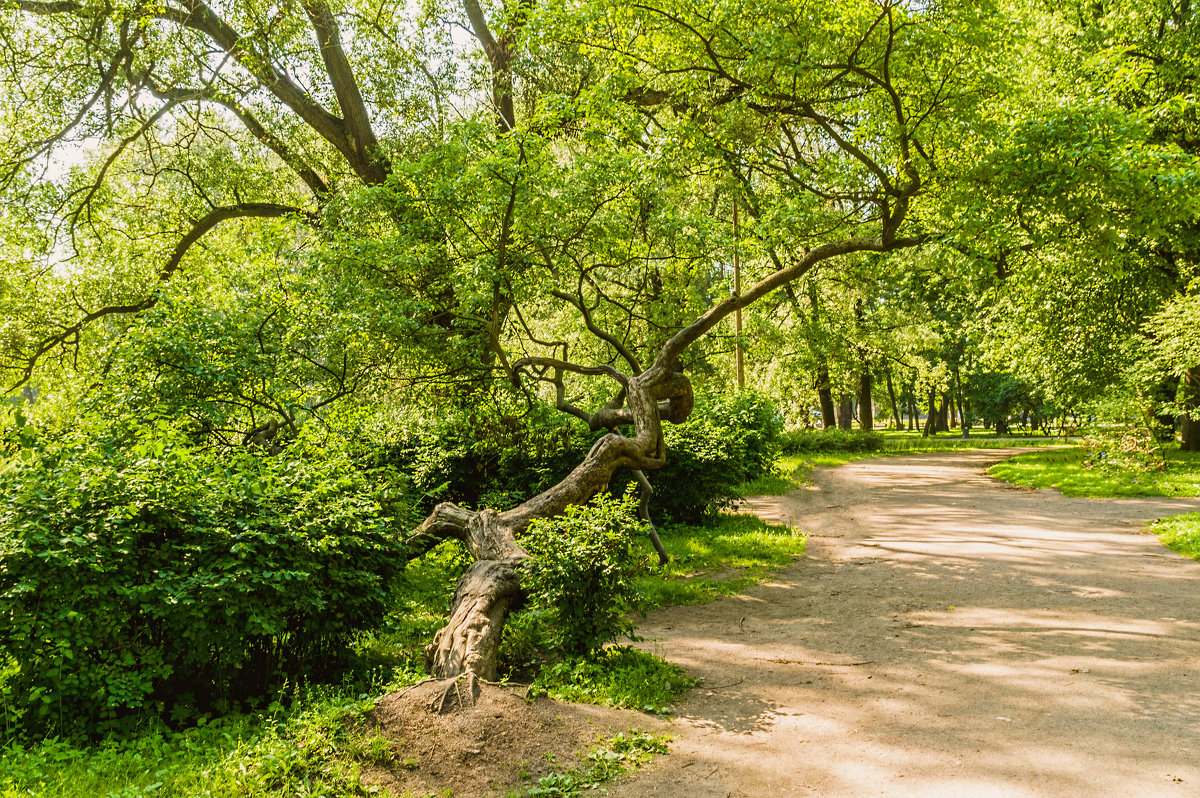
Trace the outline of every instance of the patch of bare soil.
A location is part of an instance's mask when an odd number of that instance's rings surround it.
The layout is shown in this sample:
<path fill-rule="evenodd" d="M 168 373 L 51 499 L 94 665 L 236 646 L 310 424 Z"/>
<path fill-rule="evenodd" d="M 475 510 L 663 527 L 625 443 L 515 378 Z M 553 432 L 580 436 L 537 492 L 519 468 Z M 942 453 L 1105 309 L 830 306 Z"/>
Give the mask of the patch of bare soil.
<path fill-rule="evenodd" d="M 391 743 L 394 763 L 386 767 L 373 767 L 363 774 L 366 781 L 391 791 L 396 796 L 452 795 L 461 798 L 505 795 L 507 791 L 520 792 L 551 771 L 564 772 L 582 764 L 599 737 L 639 729 L 661 734 L 666 724 L 643 714 L 594 706 L 551 701 L 543 697 L 527 702 L 522 687 L 481 684 L 473 705 L 440 714 L 443 688 L 431 681 L 384 698 L 368 718 L 368 732 L 376 730 Z"/>
<path fill-rule="evenodd" d="M 673 753 L 610 792 L 616 796 L 754 797 L 775 795 L 864 796 L 1200 796 L 1200 563 L 1177 556 L 1141 530 L 1153 518 L 1200 508 L 1200 500 L 1070 499 L 1054 491 L 1019 490 L 988 478 L 983 470 L 1014 450 L 940 453 L 866 461 L 814 472 L 814 484 L 781 497 L 753 499 L 748 509 L 772 521 L 792 524 L 810 533 L 807 556 L 766 584 L 705 606 L 667 609 L 650 617 L 638 630 L 650 647 L 706 681 L 678 706 Z"/>

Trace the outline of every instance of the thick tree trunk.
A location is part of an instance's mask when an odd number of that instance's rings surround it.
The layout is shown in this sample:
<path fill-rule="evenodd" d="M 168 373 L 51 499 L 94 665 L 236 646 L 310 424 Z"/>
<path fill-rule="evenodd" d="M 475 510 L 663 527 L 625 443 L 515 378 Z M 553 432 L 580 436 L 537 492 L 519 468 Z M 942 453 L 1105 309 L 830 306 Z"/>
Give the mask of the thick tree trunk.
<path fill-rule="evenodd" d="M 838 427 L 843 430 L 848 431 L 853 430 L 854 410 L 854 400 L 849 394 L 842 394 L 838 408 Z"/>
<path fill-rule="evenodd" d="M 554 517 L 570 505 L 581 504 L 606 487 L 618 467 L 639 471 L 658 468 L 666 461 L 661 422 L 681 423 L 692 411 L 691 385 L 682 374 L 653 367 L 637 377 L 620 379 L 623 385 L 617 399 L 591 415 L 569 410 L 585 417 L 593 428 L 615 428 L 632 423 L 637 434 L 630 438 L 614 431 L 599 439 L 580 465 L 558 484 L 513 509 L 498 514 L 495 510 L 470 511 L 450 503 L 441 503 L 408 540 L 416 551 L 427 550 L 444 539 L 458 539 L 476 559 L 461 579 L 452 600 L 450 620 L 426 649 L 427 672 L 442 679 L 470 672 L 485 680 L 497 677 L 497 653 L 504 622 L 510 608 L 522 598 L 518 569 L 520 562 L 529 556 L 515 539 L 535 518 Z M 621 376 L 613 369 L 595 369 L 600 373 Z M 560 407 L 569 408 L 563 401 L 560 392 Z M 537 366 L 545 361 L 530 359 Z"/>
<path fill-rule="evenodd" d="M 1006 435 L 1010 433 L 1007 412 L 1007 408 L 1005 408 L 1002 415 L 997 419 L 995 426 L 995 431 L 997 435 Z"/>
<path fill-rule="evenodd" d="M 823 429 L 831 429 L 837 426 L 835 410 L 830 383 L 830 378 L 828 367 L 822 358 L 819 363 L 817 370 L 817 389 L 822 419 Z"/>
<path fill-rule="evenodd" d="M 874 426 L 872 386 L 872 376 L 868 368 L 864 368 L 859 376 L 858 385 L 859 420 L 861 429 L 868 431 L 873 430 Z"/>
<path fill-rule="evenodd" d="M 951 398 L 948 394 L 943 393 L 941 403 L 937 414 L 936 429 L 937 432 L 950 432 L 949 419 L 949 410 Z"/>
<path fill-rule="evenodd" d="M 1200 451 L 1200 367 L 1193 367 L 1186 372 L 1181 382 L 1180 397 L 1186 412 L 1181 417 L 1181 447 L 1183 451 L 1195 452 Z"/>

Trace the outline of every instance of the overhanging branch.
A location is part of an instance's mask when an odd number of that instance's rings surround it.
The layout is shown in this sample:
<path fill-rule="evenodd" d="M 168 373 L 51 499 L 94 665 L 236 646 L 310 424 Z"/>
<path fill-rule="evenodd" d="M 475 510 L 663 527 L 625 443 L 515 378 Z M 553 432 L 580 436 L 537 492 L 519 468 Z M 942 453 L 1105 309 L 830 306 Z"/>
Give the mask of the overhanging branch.
<path fill-rule="evenodd" d="M 14 359 L 21 365 L 7 366 L 8 370 L 16 370 L 19 375 L 18 380 L 8 388 L 6 394 L 18 390 L 31 379 L 38 363 L 46 354 L 59 347 L 77 345 L 84 329 L 96 321 L 111 316 L 136 314 L 154 307 L 160 299 L 160 293 L 156 290 L 142 300 L 134 303 L 106 306 L 88 313 L 73 323 L 63 327 L 60 331 L 41 340 L 30 353 L 21 355 Z M 157 275 L 160 284 L 167 282 L 177 271 L 190 248 L 207 233 L 223 222 L 239 218 L 275 218 L 291 216 L 312 217 L 309 213 L 299 208 L 271 203 L 248 203 L 216 207 L 195 223 L 179 242 Z"/>

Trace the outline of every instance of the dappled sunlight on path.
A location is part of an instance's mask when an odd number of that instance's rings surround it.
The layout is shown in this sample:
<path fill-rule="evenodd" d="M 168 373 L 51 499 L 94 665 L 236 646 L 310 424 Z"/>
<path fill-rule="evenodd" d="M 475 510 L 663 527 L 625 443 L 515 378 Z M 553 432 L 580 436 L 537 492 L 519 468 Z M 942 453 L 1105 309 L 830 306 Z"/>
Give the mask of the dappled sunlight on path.
<path fill-rule="evenodd" d="M 1200 796 L 1200 564 L 1173 554 L 1140 530 L 1154 517 L 1200 509 L 1200 500 L 1069 499 L 1053 491 L 1028 491 L 992 481 L 983 469 L 1013 452 L 975 451 L 864 461 L 814 472 L 814 484 L 783 497 L 754 498 L 747 509 L 810 532 L 807 558 L 745 596 L 657 613 L 640 627 L 645 643 L 705 680 L 680 708 L 674 757 L 613 792 L 617 795 L 730 796 L 802 795 L 841 796 Z"/>

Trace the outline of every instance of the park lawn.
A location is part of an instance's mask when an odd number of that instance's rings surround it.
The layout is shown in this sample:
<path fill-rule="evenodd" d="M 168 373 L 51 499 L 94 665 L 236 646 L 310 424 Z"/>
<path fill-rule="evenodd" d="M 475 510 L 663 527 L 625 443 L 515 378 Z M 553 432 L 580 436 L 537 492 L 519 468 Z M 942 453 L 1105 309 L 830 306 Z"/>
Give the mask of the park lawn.
<path fill-rule="evenodd" d="M 660 529 L 660 537 L 672 560 L 666 565 L 638 579 L 638 587 L 644 597 L 646 609 L 656 609 L 667 606 L 703 603 L 744 590 L 804 553 L 806 538 L 802 531 L 785 526 L 766 523 L 754 516 L 742 514 L 721 514 L 711 526 L 673 526 Z"/>
<path fill-rule="evenodd" d="M 1166 469 L 1162 472 L 1142 472 L 1086 466 L 1086 452 L 1079 449 L 1030 453 L 1018 456 L 992 467 L 988 474 L 1005 481 L 1036 488 L 1056 488 L 1066 496 L 1087 497 L 1136 497 L 1141 496 L 1200 497 L 1200 453 L 1179 451 L 1173 448 L 1166 452 Z M 1200 560 L 1200 513 L 1190 513 L 1157 520 L 1150 528 L 1166 546 L 1186 556 Z"/>
<path fill-rule="evenodd" d="M 1022 454 L 992 467 L 988 473 L 1004 481 L 1041 489 L 1056 488 L 1065 495 L 1077 497 L 1200 496 L 1200 453 L 1184 452 L 1173 449 L 1166 451 L 1167 466 L 1163 472 L 1142 472 L 1100 467 L 1090 467 L 1086 464 L 1087 454 L 1080 448 Z"/>

